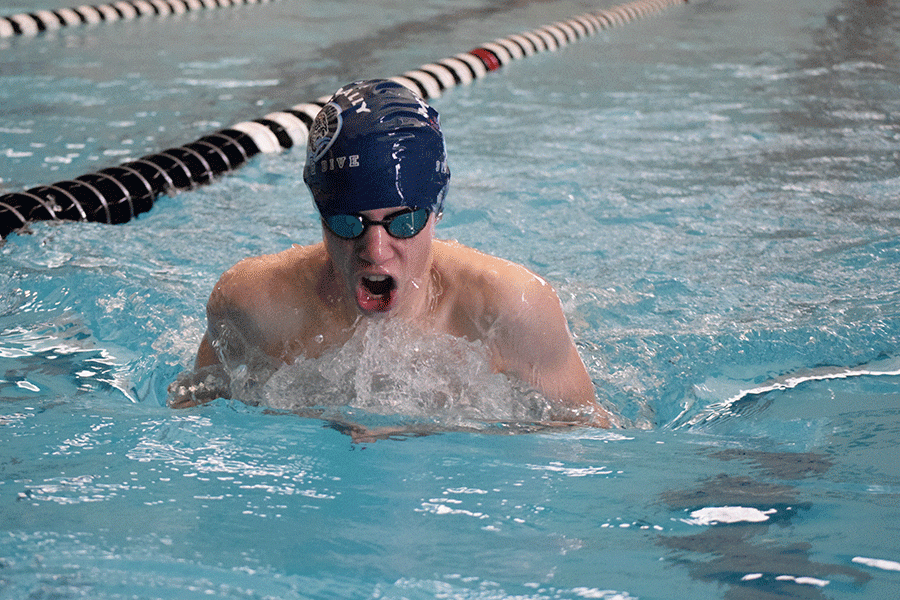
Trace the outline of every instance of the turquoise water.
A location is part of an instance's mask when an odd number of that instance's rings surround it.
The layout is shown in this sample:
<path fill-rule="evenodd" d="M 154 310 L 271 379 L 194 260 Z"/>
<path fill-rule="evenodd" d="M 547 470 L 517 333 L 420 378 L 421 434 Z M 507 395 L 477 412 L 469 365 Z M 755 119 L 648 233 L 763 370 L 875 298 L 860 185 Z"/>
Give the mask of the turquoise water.
<path fill-rule="evenodd" d="M 515 435 L 462 431 L 360 444 L 321 422 L 223 400 L 206 407 L 175 412 L 165 407 L 166 385 L 190 364 L 205 325 L 202 305 L 220 273 L 242 257 L 315 241 L 321 232 L 297 170 L 303 151 L 264 157 L 208 187 L 160 199 L 152 211 L 123 226 L 36 224 L 29 235 L 12 235 L 0 249 L 0 598 L 896 598 L 900 592 L 900 451 L 900 296 L 900 130 L 899 13 L 892 3 L 807 0 L 783 3 L 714 0 L 675 7 L 550 54 L 530 57 L 436 100 L 448 140 L 454 182 L 438 235 L 523 263 L 545 276 L 558 290 L 599 396 L 627 425 L 614 431 L 583 429 Z M 197 138 L 210 121 L 223 126 L 318 96 L 347 78 L 391 74 L 586 10 L 583 2 L 465 3 L 457 20 L 439 3 L 381 2 L 363 18 L 339 2 L 328 17 L 307 4 L 282 2 L 208 12 L 202 16 L 105 25 L 4 42 L 0 79 L 13 77 L 19 88 L 2 85 L 2 186 L 15 189 L 79 175 L 120 161 L 119 150 L 141 147 L 133 156 Z M 159 43 L 130 57 L 117 29 Z M 154 114 L 139 103 L 155 89 Z M 99 102 L 79 103 L 50 87 Z M 208 47 L 180 36 L 208 36 Z M 191 79 L 170 69 L 190 64 Z"/>

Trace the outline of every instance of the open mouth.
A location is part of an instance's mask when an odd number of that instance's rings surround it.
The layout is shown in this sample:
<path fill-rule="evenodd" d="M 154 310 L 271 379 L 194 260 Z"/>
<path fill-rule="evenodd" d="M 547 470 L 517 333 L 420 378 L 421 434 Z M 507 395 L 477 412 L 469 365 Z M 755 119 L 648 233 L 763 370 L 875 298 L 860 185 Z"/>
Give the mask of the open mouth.
<path fill-rule="evenodd" d="M 394 291 L 397 286 L 394 278 L 388 275 L 364 275 L 360 280 L 357 290 L 357 301 L 360 308 L 366 312 L 384 312 L 390 310 L 394 297 Z"/>

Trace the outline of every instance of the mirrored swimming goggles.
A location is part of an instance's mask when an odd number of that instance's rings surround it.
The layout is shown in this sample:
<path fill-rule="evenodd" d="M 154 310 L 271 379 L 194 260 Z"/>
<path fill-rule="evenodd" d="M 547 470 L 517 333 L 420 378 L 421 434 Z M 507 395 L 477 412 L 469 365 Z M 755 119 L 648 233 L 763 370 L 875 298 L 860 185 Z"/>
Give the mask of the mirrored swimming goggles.
<path fill-rule="evenodd" d="M 368 228 L 373 225 L 382 225 L 392 238 L 407 239 L 415 236 L 424 228 L 428 219 L 431 210 L 424 208 L 395 213 L 382 221 L 370 219 L 360 214 L 346 215 L 335 215 L 323 218 L 323 221 L 330 231 L 340 238 L 347 239 L 356 239 L 363 235 Z"/>

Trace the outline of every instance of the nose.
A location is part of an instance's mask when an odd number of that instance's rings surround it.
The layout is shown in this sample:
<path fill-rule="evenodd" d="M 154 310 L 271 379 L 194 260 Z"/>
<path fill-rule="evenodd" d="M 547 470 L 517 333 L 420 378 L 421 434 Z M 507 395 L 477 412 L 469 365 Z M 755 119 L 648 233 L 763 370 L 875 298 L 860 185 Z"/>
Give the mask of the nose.
<path fill-rule="evenodd" d="M 371 264 L 381 264 L 390 258 L 393 254 L 393 250 L 391 242 L 391 238 L 382 225 L 371 225 L 357 241 L 357 254 L 363 260 Z"/>

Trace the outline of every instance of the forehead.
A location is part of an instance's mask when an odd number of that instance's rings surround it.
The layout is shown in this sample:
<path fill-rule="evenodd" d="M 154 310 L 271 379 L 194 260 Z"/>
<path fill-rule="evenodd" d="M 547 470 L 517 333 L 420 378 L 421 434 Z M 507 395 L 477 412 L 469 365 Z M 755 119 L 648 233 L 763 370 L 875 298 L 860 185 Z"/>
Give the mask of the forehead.
<path fill-rule="evenodd" d="M 404 206 L 398 206 L 394 207 L 374 209 L 361 211 L 354 214 L 359 214 L 373 220 L 382 220 L 390 216 L 401 213 L 411 211 L 410 207 Z"/>

